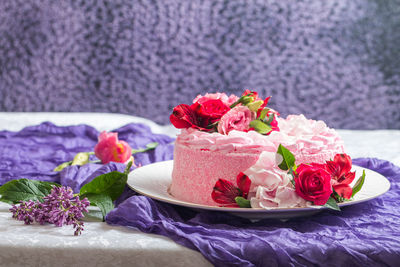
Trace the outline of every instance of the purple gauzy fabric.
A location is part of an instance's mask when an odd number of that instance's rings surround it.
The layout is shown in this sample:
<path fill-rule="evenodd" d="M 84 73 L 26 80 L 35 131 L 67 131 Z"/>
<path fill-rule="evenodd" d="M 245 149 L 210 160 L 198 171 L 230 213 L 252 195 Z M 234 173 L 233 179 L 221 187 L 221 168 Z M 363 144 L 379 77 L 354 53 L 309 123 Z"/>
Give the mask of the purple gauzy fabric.
<path fill-rule="evenodd" d="M 76 153 L 93 151 L 96 144 L 99 133 L 96 129 L 86 125 L 60 127 L 47 122 L 36 126 L 27 127 L 18 132 L 0 131 L 0 185 L 14 179 L 24 178 L 56 182 L 66 186 L 70 186 L 75 192 L 79 191 L 80 187 L 99 175 L 113 171 L 124 171 L 125 165 L 121 163 L 110 162 L 109 164 L 87 164 L 83 166 L 69 166 L 59 173 L 52 170 L 61 163 L 72 160 Z M 132 123 L 113 131 L 119 134 L 119 139 L 128 142 L 133 149 L 144 148 L 149 142 L 158 142 L 159 144 L 156 149 L 145 153 L 139 153 L 134 155 L 136 164 L 143 165 L 158 161 L 168 160 L 172 159 L 173 145 L 173 139 L 165 135 L 153 134 L 149 128 L 145 125 Z M 93 155 L 93 160 L 97 159 Z"/>
<path fill-rule="evenodd" d="M 375 159 L 354 159 L 355 164 L 377 171 L 389 179 L 391 183 L 391 190 L 379 198 L 366 202 L 343 208 L 341 212 L 329 211 L 323 211 L 314 216 L 294 219 L 285 222 L 267 219 L 252 223 L 248 220 L 223 213 L 204 211 L 196 212 L 189 209 L 155 201 L 143 196 L 133 196 L 129 198 L 108 214 L 106 221 L 110 224 L 128 226 L 144 232 L 163 235 L 189 248 L 200 251 L 210 262 L 218 266 L 309 266 L 313 265 L 332 266 L 396 266 L 400 260 L 400 211 L 398 204 L 400 197 L 400 168 L 386 161 Z"/>

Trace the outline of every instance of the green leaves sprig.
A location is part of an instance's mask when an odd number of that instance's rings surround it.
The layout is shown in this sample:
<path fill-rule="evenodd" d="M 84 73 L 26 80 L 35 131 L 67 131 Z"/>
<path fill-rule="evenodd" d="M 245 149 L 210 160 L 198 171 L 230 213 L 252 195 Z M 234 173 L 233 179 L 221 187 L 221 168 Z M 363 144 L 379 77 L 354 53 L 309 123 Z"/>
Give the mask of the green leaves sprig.
<path fill-rule="evenodd" d="M 36 180 L 20 179 L 18 180 L 12 180 L 6 183 L 0 187 L 0 201 L 10 204 L 15 204 L 21 201 L 26 201 L 30 200 L 43 202 L 43 197 L 47 196 L 50 193 L 53 186 L 62 186 L 56 183 L 38 181 Z"/>
<path fill-rule="evenodd" d="M 103 220 L 108 212 L 114 208 L 113 202 L 121 195 L 124 190 L 132 163 L 133 162 L 129 162 L 124 172 L 123 173 L 115 171 L 98 176 L 88 183 L 83 186 L 82 187 L 77 195 L 81 198 L 88 198 L 92 206 L 98 206 L 102 213 Z M 1 201 L 11 204 L 16 204 L 21 201 L 36 200 L 42 202 L 44 197 L 51 193 L 52 186 L 62 186 L 56 183 L 24 179 L 10 181 L 0 187 Z"/>

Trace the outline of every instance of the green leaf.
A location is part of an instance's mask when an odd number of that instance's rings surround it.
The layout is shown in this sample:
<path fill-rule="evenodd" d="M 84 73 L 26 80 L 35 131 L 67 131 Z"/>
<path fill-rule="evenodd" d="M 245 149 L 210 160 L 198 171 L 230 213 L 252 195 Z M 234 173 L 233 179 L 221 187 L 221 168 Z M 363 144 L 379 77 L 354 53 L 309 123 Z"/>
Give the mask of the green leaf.
<path fill-rule="evenodd" d="M 8 182 L 0 187 L 0 196 L 1 194 L 0 200 L 7 203 L 11 203 L 15 204 L 21 201 L 26 201 L 30 200 L 37 201 L 43 201 L 43 197 L 50 194 L 51 190 L 53 186 L 60 186 L 59 184 L 34 180 L 22 179 L 17 180 L 13 180 Z"/>
<path fill-rule="evenodd" d="M 280 169 L 284 170 L 288 170 L 291 168 L 295 168 L 295 158 L 293 154 L 286 148 L 280 144 L 278 148 L 277 153 L 281 155 L 283 159 L 282 163 L 278 165 Z"/>
<path fill-rule="evenodd" d="M 249 96 L 248 95 L 246 96 L 241 97 L 241 102 L 244 106 L 249 105 L 249 104 L 254 102 L 255 99 L 253 98 L 255 97 Z M 262 104 L 261 102 L 260 106 Z"/>
<path fill-rule="evenodd" d="M 149 151 L 150 150 L 154 149 L 160 144 L 157 142 L 153 142 L 148 144 L 147 143 L 146 148 L 134 150 L 132 150 L 132 154 L 140 153 Z"/>
<path fill-rule="evenodd" d="M 354 195 L 360 191 L 364 183 L 365 179 L 365 170 L 363 170 L 363 173 L 361 177 L 360 175 L 360 177 L 355 184 L 352 189 L 352 196 L 350 197 L 354 197 Z"/>
<path fill-rule="evenodd" d="M 71 164 L 72 165 L 81 165 L 79 166 L 89 163 L 89 153 L 85 152 L 81 152 L 76 154 Z"/>
<path fill-rule="evenodd" d="M 239 197 L 235 197 L 235 199 L 236 203 L 240 206 L 238 207 L 245 208 L 251 208 L 250 200 L 248 200 L 242 197 L 238 196 Z"/>
<path fill-rule="evenodd" d="M 105 220 L 105 216 L 113 209 L 114 209 L 114 205 L 112 200 L 110 196 L 106 194 L 100 194 L 88 193 L 80 196 L 81 199 L 85 197 L 87 197 L 91 205 L 94 205 L 100 208 L 102 215 L 103 222 Z"/>
<path fill-rule="evenodd" d="M 56 172 L 62 171 L 63 169 L 71 165 L 72 163 L 72 161 L 67 161 L 69 162 L 65 162 L 59 165 L 55 168 L 54 169 L 53 171 Z"/>
<path fill-rule="evenodd" d="M 248 104 L 247 106 L 249 109 L 250 110 L 254 112 L 257 112 L 259 108 L 260 108 L 263 103 L 263 101 L 262 100 L 258 100 Z"/>
<path fill-rule="evenodd" d="M 325 207 L 326 207 L 330 209 L 337 210 L 335 211 L 340 211 L 340 208 L 337 204 L 334 198 L 332 197 L 330 197 L 327 202 L 324 206 Z"/>
<path fill-rule="evenodd" d="M 130 173 L 130 169 L 133 164 L 133 162 L 131 161 L 129 161 L 124 171 L 124 174 L 127 175 Z"/>
<path fill-rule="evenodd" d="M 95 178 L 90 182 L 82 187 L 79 194 L 82 195 L 90 193 L 99 194 L 104 194 L 110 196 L 113 201 L 117 199 L 122 193 L 125 187 L 127 179 L 127 174 L 115 171 L 113 172 L 107 173 L 99 176 Z"/>
<path fill-rule="evenodd" d="M 244 105 L 245 105 L 253 101 L 254 101 L 254 97 L 251 97 L 255 94 L 254 93 L 250 93 L 246 95 L 240 97 L 237 101 L 230 105 L 231 110 L 232 109 L 236 106 L 241 103 Z"/>
<path fill-rule="evenodd" d="M 267 125 L 260 120 L 257 119 L 250 122 L 250 127 L 255 129 L 258 133 L 262 134 L 266 134 L 270 132 L 273 129 Z"/>
<path fill-rule="evenodd" d="M 83 221 L 94 222 L 103 221 L 103 215 L 101 211 L 99 210 L 92 210 L 92 209 L 88 211 L 90 212 L 83 212 L 84 218 L 82 219 Z M 92 206 L 94 206 L 93 204 Z"/>

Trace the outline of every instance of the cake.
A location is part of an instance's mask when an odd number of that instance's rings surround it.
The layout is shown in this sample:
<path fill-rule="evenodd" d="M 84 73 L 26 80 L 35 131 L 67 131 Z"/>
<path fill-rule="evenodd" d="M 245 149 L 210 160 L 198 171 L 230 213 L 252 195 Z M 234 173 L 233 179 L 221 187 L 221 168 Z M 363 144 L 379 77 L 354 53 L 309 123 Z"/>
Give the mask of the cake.
<path fill-rule="evenodd" d="M 219 193 L 215 189 L 222 186 L 230 192 L 240 192 L 247 200 L 253 208 L 298 207 L 307 205 L 307 200 L 296 194 L 291 175 L 287 170 L 281 170 L 278 166 L 283 157 L 276 153 L 280 145 L 289 150 L 294 155 L 296 167 L 303 164 L 324 164 L 335 157 L 335 155 L 344 153 L 343 141 L 334 129 L 329 128 L 324 122 L 311 120 L 302 115 L 290 115 L 286 118 L 281 118 L 278 112 L 267 107 L 269 97 L 263 100 L 259 98 L 257 93 L 247 90 L 239 97 L 234 95 L 228 96 L 223 93 L 200 95 L 196 97 L 191 105 L 182 104 L 176 107 L 170 117 L 172 124 L 182 130 L 175 142 L 172 181 L 168 191 L 172 196 L 180 200 L 201 205 L 216 206 L 238 206 L 234 203 L 216 202 Z M 239 184 L 248 186 L 245 196 Z M 245 184 L 243 179 L 247 179 L 249 183 Z"/>

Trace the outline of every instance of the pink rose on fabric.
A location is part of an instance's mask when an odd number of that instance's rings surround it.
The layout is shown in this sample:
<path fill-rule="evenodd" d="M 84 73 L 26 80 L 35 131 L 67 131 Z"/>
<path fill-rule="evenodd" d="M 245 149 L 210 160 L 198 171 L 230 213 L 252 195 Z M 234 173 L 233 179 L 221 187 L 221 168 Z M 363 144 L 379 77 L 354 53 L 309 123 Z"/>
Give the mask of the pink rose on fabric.
<path fill-rule="evenodd" d="M 216 92 L 218 93 L 208 93 L 203 96 L 202 95 L 198 95 L 193 101 L 193 103 L 196 103 L 203 104 L 205 101 L 213 99 L 218 99 L 222 101 L 225 105 L 229 106 L 231 105 L 239 99 L 238 97 L 232 94 L 228 97 L 225 93 L 220 93 Z"/>
<path fill-rule="evenodd" d="M 249 125 L 251 121 L 255 119 L 255 114 L 251 111 L 245 106 L 237 106 L 229 111 L 223 116 L 222 117 L 218 125 L 218 132 L 222 134 L 228 134 L 231 130 L 245 131 L 249 130 Z"/>
<path fill-rule="evenodd" d="M 110 161 L 123 163 L 129 160 L 132 155 L 132 149 L 127 142 L 118 140 L 118 133 L 112 132 L 108 133 L 104 131 L 98 136 L 98 142 L 94 149 L 95 155 L 100 159 L 103 164 L 109 163 Z"/>

